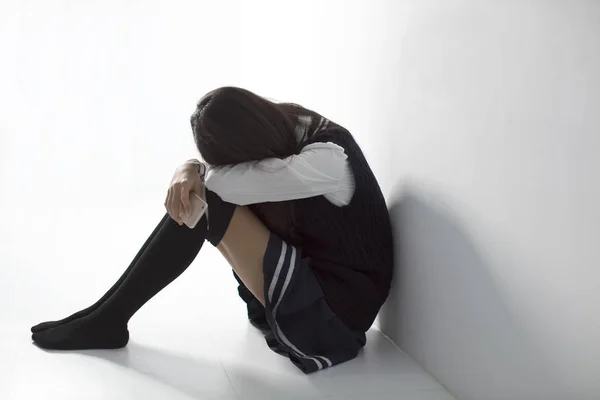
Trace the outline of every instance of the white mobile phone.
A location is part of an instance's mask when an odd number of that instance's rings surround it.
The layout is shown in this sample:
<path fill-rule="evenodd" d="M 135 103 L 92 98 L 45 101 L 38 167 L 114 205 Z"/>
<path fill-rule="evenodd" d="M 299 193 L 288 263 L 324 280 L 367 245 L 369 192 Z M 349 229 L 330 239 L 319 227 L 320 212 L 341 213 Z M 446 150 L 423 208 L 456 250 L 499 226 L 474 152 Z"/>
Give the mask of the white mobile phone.
<path fill-rule="evenodd" d="M 182 222 L 190 228 L 194 228 L 199 221 L 205 213 L 209 205 L 197 194 L 193 192 L 190 192 L 191 211 L 189 215 L 182 215 Z"/>

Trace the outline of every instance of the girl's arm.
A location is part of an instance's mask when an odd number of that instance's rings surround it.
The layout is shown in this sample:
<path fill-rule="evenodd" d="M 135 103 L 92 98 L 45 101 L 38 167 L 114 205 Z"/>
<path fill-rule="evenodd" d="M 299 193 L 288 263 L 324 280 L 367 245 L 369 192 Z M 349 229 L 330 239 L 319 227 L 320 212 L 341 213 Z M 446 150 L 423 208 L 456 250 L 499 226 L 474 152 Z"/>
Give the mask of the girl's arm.
<path fill-rule="evenodd" d="M 351 170 L 343 148 L 333 143 L 315 143 L 305 146 L 301 153 L 284 159 L 271 158 L 255 162 L 250 162 L 209 170 L 206 176 L 206 188 L 216 193 L 225 201 L 239 205 L 245 205 L 258 203 L 283 201 L 325 195 L 333 203 L 337 205 L 348 204 L 354 190 L 354 182 Z"/>

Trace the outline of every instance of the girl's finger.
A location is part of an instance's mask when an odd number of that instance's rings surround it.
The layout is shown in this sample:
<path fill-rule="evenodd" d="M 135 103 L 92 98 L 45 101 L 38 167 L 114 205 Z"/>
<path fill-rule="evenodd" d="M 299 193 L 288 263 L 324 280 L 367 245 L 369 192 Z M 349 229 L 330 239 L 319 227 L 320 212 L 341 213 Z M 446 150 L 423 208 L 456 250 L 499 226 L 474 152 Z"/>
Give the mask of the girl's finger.
<path fill-rule="evenodd" d="M 199 179 L 194 181 L 194 185 L 192 191 L 194 192 L 201 197 L 203 197 L 204 193 L 203 186 L 204 185 Z"/>
<path fill-rule="evenodd" d="M 183 225 L 182 224 L 179 213 L 180 213 L 180 209 L 181 199 L 180 201 L 181 193 L 180 195 L 181 189 L 181 185 L 176 184 L 172 187 L 171 206 L 170 204 L 171 212 L 171 216 L 179 225 Z"/>
<path fill-rule="evenodd" d="M 183 206 L 183 209 L 186 215 L 189 215 L 191 212 L 190 196 L 190 192 L 184 189 L 182 189 L 181 194 L 181 202 Z"/>

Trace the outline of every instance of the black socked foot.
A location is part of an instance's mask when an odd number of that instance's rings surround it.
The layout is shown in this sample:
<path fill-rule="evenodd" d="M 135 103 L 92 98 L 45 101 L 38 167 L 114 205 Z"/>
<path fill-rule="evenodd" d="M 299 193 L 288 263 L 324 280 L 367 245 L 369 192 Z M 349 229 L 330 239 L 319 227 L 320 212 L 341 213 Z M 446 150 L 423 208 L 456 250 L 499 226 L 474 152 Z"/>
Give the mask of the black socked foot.
<path fill-rule="evenodd" d="M 112 326 L 104 324 L 100 324 L 94 321 L 84 317 L 71 322 L 41 331 L 36 332 L 32 334 L 32 340 L 41 348 L 57 350 L 74 350 L 97 349 L 118 349 L 126 346 L 129 339 L 129 333 L 126 326 Z"/>
<path fill-rule="evenodd" d="M 31 328 L 31 332 L 34 333 L 53 328 L 69 323 L 79 318 L 84 317 L 88 315 L 95 310 L 95 308 L 89 307 L 85 309 L 77 312 L 63 319 L 54 321 L 49 321 L 43 322 L 32 327 Z"/>

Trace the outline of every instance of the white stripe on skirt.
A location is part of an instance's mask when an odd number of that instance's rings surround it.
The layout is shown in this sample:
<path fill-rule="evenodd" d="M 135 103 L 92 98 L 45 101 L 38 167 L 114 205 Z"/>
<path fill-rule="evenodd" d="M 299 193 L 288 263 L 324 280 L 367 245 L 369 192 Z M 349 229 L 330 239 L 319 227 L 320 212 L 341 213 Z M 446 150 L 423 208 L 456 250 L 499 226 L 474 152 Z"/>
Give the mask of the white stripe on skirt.
<path fill-rule="evenodd" d="M 291 342 L 284 334 L 276 320 L 276 313 L 278 308 L 290 282 L 295 267 L 296 259 L 296 247 L 290 246 L 292 250 L 290 265 L 280 294 L 278 299 L 272 310 L 275 328 L 281 340 L 299 356 L 303 358 L 313 360 L 316 364 L 319 370 L 323 368 L 323 363 L 317 358 L 321 358 L 329 367 L 333 366 L 331 360 L 323 356 L 310 356 L 305 354 L 294 345 Z M 280 256 L 273 278 L 269 287 L 268 298 L 272 305 L 273 303 L 273 293 L 280 276 L 281 270 L 283 266 L 288 245 L 282 241 L 282 248 Z"/>

